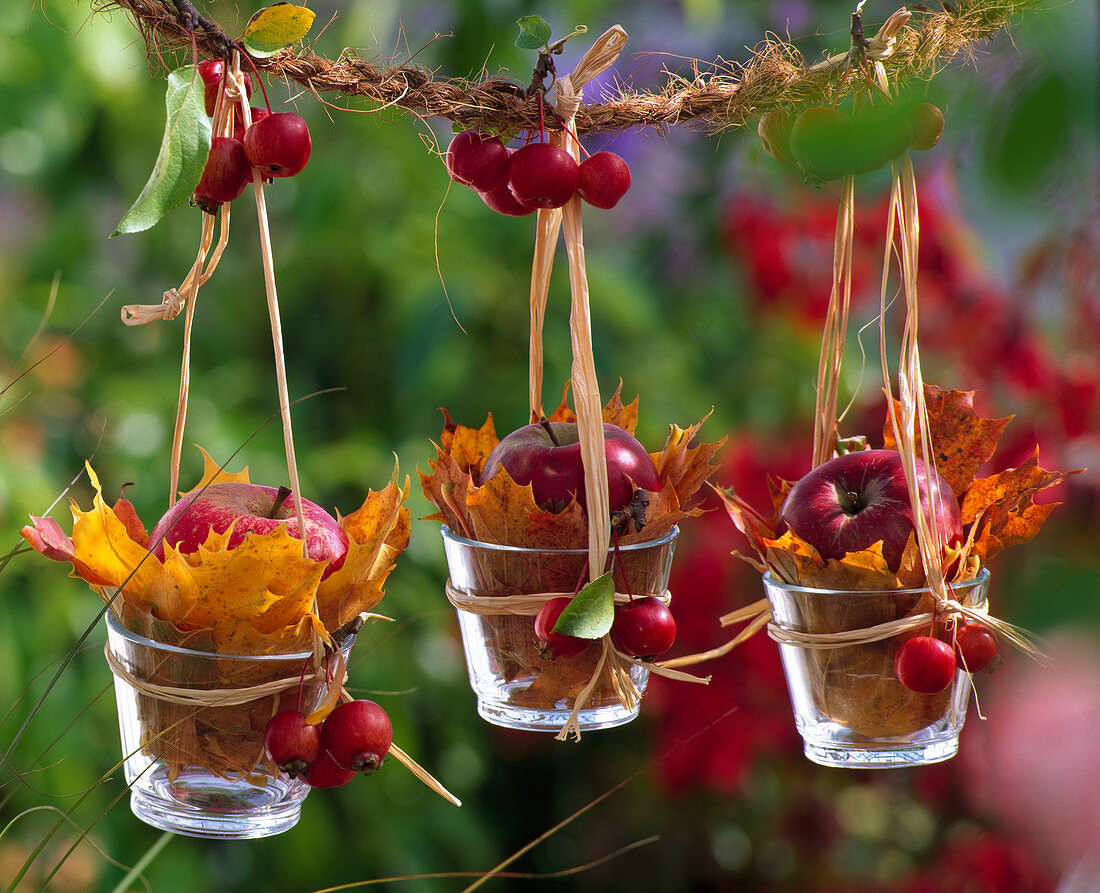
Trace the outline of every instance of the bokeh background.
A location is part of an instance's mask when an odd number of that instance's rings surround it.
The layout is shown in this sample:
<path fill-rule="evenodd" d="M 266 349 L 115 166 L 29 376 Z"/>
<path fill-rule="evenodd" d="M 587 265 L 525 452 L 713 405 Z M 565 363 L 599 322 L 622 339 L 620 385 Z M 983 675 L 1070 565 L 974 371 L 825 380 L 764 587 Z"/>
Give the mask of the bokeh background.
<path fill-rule="evenodd" d="M 570 743 L 492 728 L 477 718 L 450 609 L 438 525 L 418 519 L 381 607 L 396 623 L 366 631 L 357 647 L 350 686 L 389 709 L 399 742 L 465 802 L 457 810 L 395 765 L 339 790 L 311 794 L 298 827 L 271 841 L 223 843 L 173 837 L 127 891 L 312 890 L 395 876 L 486 870 L 622 782 L 618 788 L 514 863 L 514 871 L 544 875 L 591 863 L 639 841 L 645 844 L 567 878 L 494 880 L 492 889 L 902 891 L 1097 889 L 1100 728 L 1100 325 L 1097 7 L 1081 0 L 1036 9 L 914 89 L 943 106 L 949 125 L 938 148 L 915 159 L 921 192 L 921 332 L 926 380 L 976 392 L 983 415 L 1015 415 L 995 463 L 1016 465 L 1038 445 L 1045 468 L 1091 468 L 1048 496 L 1064 503 L 1034 542 L 995 559 L 993 610 L 1045 637 L 1046 665 L 1011 654 L 985 679 L 957 759 L 933 768 L 869 773 L 816 767 L 802 758 L 774 645 L 762 634 L 711 666 L 709 687 L 654 681 L 636 723 Z M 0 880 L 7 885 L 40 848 L 20 888 L 61 890 L 113 890 L 161 836 L 131 817 L 120 772 L 116 719 L 95 595 L 57 566 L 18 548 L 29 514 L 67 516 L 67 495 L 91 503 L 83 462 L 90 458 L 108 493 L 126 490 L 150 528 L 165 506 L 183 321 L 126 329 L 118 319 L 122 304 L 153 303 L 184 278 L 198 243 L 199 211 L 180 207 L 147 234 L 107 238 L 146 181 L 163 131 L 163 71 L 151 72 L 134 25 L 119 12 L 93 16 L 88 2 L 0 3 L 0 445 L 0 553 L 13 552 L 0 568 L 0 740 Z M 448 410 L 456 421 L 479 426 L 490 411 L 501 433 L 525 422 L 531 222 L 492 215 L 469 190 L 450 188 L 437 152 L 450 136 L 447 123 L 302 95 L 270 82 L 272 104 L 293 106 L 310 121 L 315 147 L 306 171 L 268 191 L 292 397 L 327 391 L 295 406 L 296 439 L 305 495 L 348 512 L 389 479 L 395 456 L 413 479 L 412 518 L 431 512 L 415 485 Z M 586 149 L 612 148 L 630 161 L 634 186 L 616 210 L 584 216 L 600 387 L 641 396 L 640 439 L 656 450 L 670 422 L 687 426 L 713 410 L 702 434 L 729 438 L 716 480 L 763 505 L 765 473 L 795 477 L 807 468 L 820 321 L 828 293 L 837 190 L 814 190 L 763 154 L 752 132 L 700 133 L 683 128 L 588 137 Z M 517 17 L 539 12 L 559 35 L 583 23 L 595 34 L 618 22 L 632 35 L 614 75 L 642 90 L 698 60 L 743 60 L 768 31 L 791 35 L 807 59 L 846 47 L 849 5 L 837 2 L 567 2 L 545 9 L 514 1 L 317 3 L 313 40 L 325 56 L 350 46 L 377 63 L 408 58 L 451 77 L 502 72 L 525 84 L 532 60 L 512 47 Z M 256 482 L 285 481 L 274 377 L 254 215 L 242 201 L 225 258 L 198 300 L 188 438 L 222 460 L 239 448 Z M 672 586 L 683 654 L 724 641 L 716 617 L 759 597 L 759 581 L 729 553 L 742 546 L 721 509 L 684 527 Z M 859 178 L 853 335 L 873 318 L 882 261 L 885 173 Z M 850 428 L 874 434 L 880 425 L 874 334 L 849 356 L 844 389 L 856 395 Z M 568 378 L 567 277 L 560 257 L 547 322 L 547 393 Z M 204 10 L 233 33 L 260 3 L 209 2 Z M 458 890 L 468 880 L 423 878 L 393 889 Z M 188 446 L 181 481 L 197 480 L 200 454 Z M 581 37 L 560 58 L 565 72 L 588 46 Z M 867 3 L 865 20 L 880 23 L 895 7 Z M 71 664 L 52 678 L 91 625 Z"/>

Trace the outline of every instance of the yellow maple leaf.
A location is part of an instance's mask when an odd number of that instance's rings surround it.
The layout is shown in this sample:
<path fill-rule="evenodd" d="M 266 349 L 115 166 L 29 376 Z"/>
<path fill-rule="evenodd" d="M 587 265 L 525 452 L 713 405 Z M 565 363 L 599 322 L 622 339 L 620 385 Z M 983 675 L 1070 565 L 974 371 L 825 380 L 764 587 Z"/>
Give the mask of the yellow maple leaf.
<path fill-rule="evenodd" d="M 157 640 L 186 647 L 209 647 L 221 653 L 277 653 L 313 648 L 318 637 L 327 642 L 329 631 L 377 604 L 383 594 L 383 583 L 409 542 L 408 477 L 402 487 L 397 486 L 398 470 L 396 464 L 392 481 L 382 492 L 370 492 L 360 509 L 338 520 L 350 539 L 344 565 L 321 583 L 328 561 L 314 561 L 304 555 L 301 540 L 290 535 L 284 524 L 265 534 L 250 533 L 233 549 L 228 548 L 230 532 L 211 532 L 195 552 L 184 555 L 168 544 L 162 560 L 148 550 L 146 531 L 127 500 L 119 500 L 117 511 L 103 501 L 101 485 L 90 465 L 87 470 L 95 492 L 92 509 L 85 512 L 73 503 L 73 534 L 68 538 L 51 518 L 36 519 L 23 533 L 25 539 L 48 559 L 72 563 L 74 574 L 86 580 L 132 630 Z M 226 473 L 203 450 L 204 470 L 200 483 L 190 493 L 215 481 L 248 482 L 248 472 Z"/>

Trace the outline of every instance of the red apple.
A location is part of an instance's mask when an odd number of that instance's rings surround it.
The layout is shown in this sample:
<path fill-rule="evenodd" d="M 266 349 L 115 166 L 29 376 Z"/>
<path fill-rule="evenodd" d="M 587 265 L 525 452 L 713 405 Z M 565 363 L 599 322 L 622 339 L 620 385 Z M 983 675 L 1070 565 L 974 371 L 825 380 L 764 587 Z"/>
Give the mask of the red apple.
<path fill-rule="evenodd" d="M 531 484 L 535 503 L 546 511 L 562 512 L 575 497 L 582 507 L 586 506 L 583 469 L 577 424 L 573 422 L 545 422 L 528 425 L 507 435 L 491 451 L 482 468 L 480 483 L 485 484 L 503 466 L 513 480 L 521 486 Z M 614 513 L 628 506 L 638 488 L 653 492 L 661 491 L 661 484 L 654 462 L 642 445 L 626 429 L 604 422 L 605 452 L 608 472 L 610 511 Z"/>
<path fill-rule="evenodd" d="M 789 491 L 778 517 L 777 533 L 787 528 L 811 545 L 826 559 L 842 559 L 846 553 L 864 550 L 880 540 L 887 564 L 891 570 L 897 570 L 907 541 L 914 528 L 912 511 L 900 454 L 891 450 L 865 450 L 844 454 L 820 465 L 801 478 Z M 944 543 L 955 546 L 962 540 L 962 528 L 958 502 L 946 479 L 917 459 L 917 484 L 923 506 L 936 505 L 937 525 Z"/>
<path fill-rule="evenodd" d="M 150 534 L 153 554 L 163 561 L 165 544 L 170 545 L 185 554 L 196 552 L 211 532 L 223 533 L 233 528 L 227 547 L 233 549 L 242 544 L 247 533 L 268 534 L 284 524 L 291 537 L 300 538 L 295 499 L 292 494 L 277 504 L 280 493 L 276 488 L 242 482 L 217 482 L 196 493 L 184 496 L 167 511 Z M 306 527 L 306 555 L 314 561 L 328 561 L 322 579 L 342 566 L 349 543 L 346 533 L 328 512 L 304 498 L 301 503 Z"/>

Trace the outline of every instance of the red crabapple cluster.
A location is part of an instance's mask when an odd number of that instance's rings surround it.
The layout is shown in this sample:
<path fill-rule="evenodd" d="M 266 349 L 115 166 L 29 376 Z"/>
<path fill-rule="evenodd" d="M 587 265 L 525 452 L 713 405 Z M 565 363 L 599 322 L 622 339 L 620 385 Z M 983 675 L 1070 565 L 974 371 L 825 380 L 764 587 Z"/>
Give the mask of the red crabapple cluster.
<path fill-rule="evenodd" d="M 344 785 L 360 774 L 371 774 L 381 766 L 392 745 L 393 732 L 391 722 L 385 710 L 373 701 L 360 699 L 339 703 L 321 723 L 309 723 L 306 715 L 297 710 L 284 710 L 272 716 L 265 729 L 264 742 L 267 755 L 281 770 L 292 777 L 300 777 L 312 788 L 329 788 Z"/>
<path fill-rule="evenodd" d="M 446 167 L 453 180 L 476 191 L 488 207 L 499 213 L 510 216 L 524 216 L 540 209 L 560 208 L 576 195 L 594 207 L 609 209 L 615 206 L 630 187 L 630 169 L 622 157 L 607 151 L 601 151 L 588 156 L 578 163 L 567 150 L 543 140 L 530 142 L 517 149 L 508 148 L 500 138 L 478 130 L 465 130 L 453 137 L 446 152 Z"/>
<path fill-rule="evenodd" d="M 656 596 L 633 598 L 629 603 L 616 607 L 610 634 L 613 646 L 620 652 L 628 656 L 649 660 L 669 650 L 675 641 L 676 627 L 674 618 L 667 604 Z M 568 658 L 581 654 L 594 640 L 556 632 L 552 629 L 571 600 L 569 596 L 559 596 L 551 599 L 544 604 L 536 616 L 534 626 L 539 654 L 545 659 Z"/>
<path fill-rule="evenodd" d="M 968 622 L 959 625 L 955 633 L 954 645 L 935 636 L 915 636 L 902 643 L 895 656 L 895 675 L 907 689 L 920 694 L 936 694 L 948 687 L 954 679 L 958 668 L 975 674 L 991 665 L 997 655 L 997 641 L 991 630 L 982 623 Z"/>
<path fill-rule="evenodd" d="M 238 123 L 232 136 L 213 136 L 206 164 L 194 193 L 194 201 L 204 212 L 214 214 L 221 205 L 239 197 L 251 179 L 255 168 L 267 182 L 276 177 L 292 177 L 303 169 L 311 153 L 311 139 L 305 120 L 293 112 L 273 113 L 266 107 L 250 107 L 252 124 L 247 128 Z M 199 63 L 198 70 L 204 85 L 205 106 L 208 115 L 213 116 L 225 74 L 225 62 L 219 58 Z M 252 93 L 252 79 L 248 73 L 243 73 L 246 97 Z"/>

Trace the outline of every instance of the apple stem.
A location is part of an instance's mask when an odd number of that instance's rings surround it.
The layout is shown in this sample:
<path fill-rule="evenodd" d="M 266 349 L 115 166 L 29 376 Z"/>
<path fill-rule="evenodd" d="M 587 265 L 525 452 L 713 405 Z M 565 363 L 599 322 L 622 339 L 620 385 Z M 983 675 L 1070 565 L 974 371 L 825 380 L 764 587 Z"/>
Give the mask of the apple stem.
<path fill-rule="evenodd" d="M 279 487 L 272 506 L 266 517 L 269 519 L 275 519 L 277 514 L 287 499 L 293 492 L 290 488 L 284 485 Z M 300 531 L 304 538 L 304 531 Z"/>
<path fill-rule="evenodd" d="M 553 429 L 553 427 L 546 417 L 541 417 L 539 420 L 539 424 L 545 429 L 550 439 L 554 446 L 559 446 L 561 445 Z"/>

